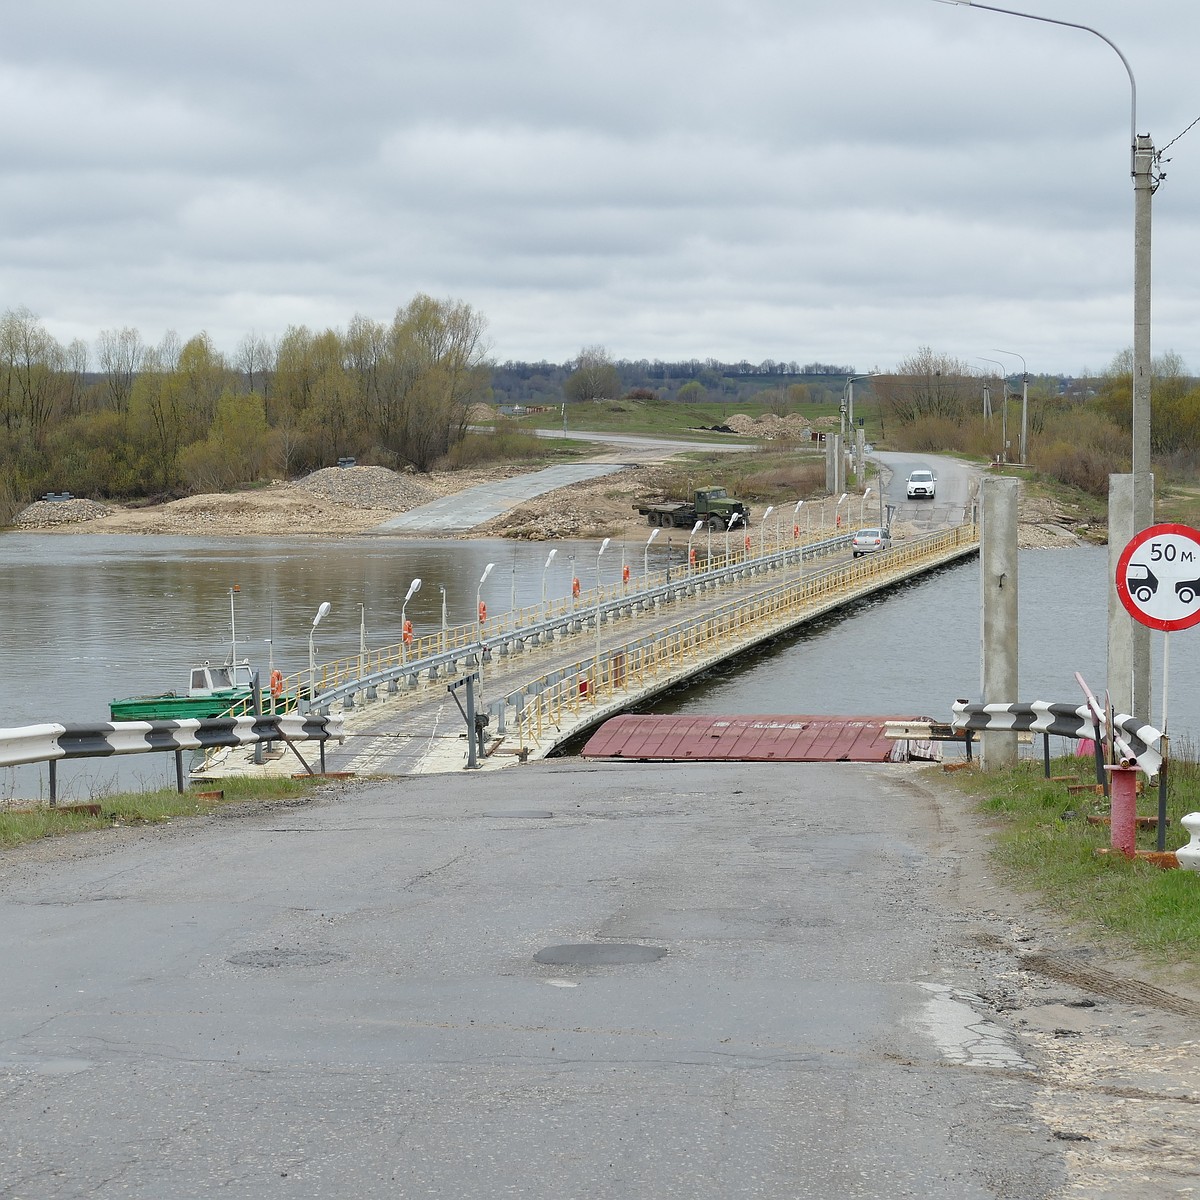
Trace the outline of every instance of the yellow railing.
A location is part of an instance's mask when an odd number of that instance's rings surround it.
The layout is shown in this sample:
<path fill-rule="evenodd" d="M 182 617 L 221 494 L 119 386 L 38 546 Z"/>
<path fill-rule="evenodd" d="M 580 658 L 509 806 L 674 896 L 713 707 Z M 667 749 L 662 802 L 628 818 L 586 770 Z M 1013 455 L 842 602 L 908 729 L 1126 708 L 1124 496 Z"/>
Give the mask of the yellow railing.
<path fill-rule="evenodd" d="M 871 555 L 820 574 L 779 584 L 764 593 L 731 601 L 698 618 L 670 628 L 649 645 L 633 641 L 578 661 L 573 668 L 550 672 L 526 684 L 516 726 L 521 748 L 541 744 L 550 731 L 560 735 L 564 724 L 581 725 L 588 713 L 620 695 L 655 690 L 699 661 L 722 658 L 732 645 L 760 638 L 771 631 L 794 623 L 798 617 L 814 614 L 849 592 L 871 590 L 862 586 L 907 574 L 915 564 L 933 561 L 978 541 L 976 526 L 965 525 L 903 545 L 884 555 Z"/>

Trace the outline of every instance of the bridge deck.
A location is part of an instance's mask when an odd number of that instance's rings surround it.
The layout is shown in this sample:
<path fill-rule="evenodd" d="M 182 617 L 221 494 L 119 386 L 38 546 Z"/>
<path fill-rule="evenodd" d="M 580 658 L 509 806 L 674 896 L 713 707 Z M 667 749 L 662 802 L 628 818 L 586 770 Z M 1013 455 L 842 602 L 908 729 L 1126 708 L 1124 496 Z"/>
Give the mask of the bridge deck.
<path fill-rule="evenodd" d="M 583 758 L 649 761 L 711 760 L 749 762 L 872 762 L 905 761 L 910 757 L 908 743 L 885 737 L 886 720 L 921 720 L 915 717 L 784 715 L 703 716 L 626 714 L 606 721 L 591 737 L 581 752 Z"/>

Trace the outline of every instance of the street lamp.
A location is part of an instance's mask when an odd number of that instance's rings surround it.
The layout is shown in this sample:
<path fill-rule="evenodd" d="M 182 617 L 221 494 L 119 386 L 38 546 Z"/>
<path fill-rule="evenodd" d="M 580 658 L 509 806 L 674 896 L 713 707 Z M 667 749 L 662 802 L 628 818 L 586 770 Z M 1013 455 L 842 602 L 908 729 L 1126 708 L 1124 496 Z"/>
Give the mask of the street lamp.
<path fill-rule="evenodd" d="M 644 590 L 648 589 L 648 554 L 649 548 L 661 532 L 661 528 L 657 527 L 651 531 L 644 548 L 644 563 L 643 586 Z"/>
<path fill-rule="evenodd" d="M 774 510 L 775 505 L 769 505 L 764 511 L 761 519 L 760 528 L 760 547 L 759 558 L 762 559 L 765 554 L 765 537 L 766 519 Z"/>
<path fill-rule="evenodd" d="M 402 603 L 401 616 L 402 640 L 402 662 L 407 660 L 408 647 L 412 638 L 411 628 L 406 620 L 406 608 L 408 601 L 422 588 L 422 581 L 419 577 L 412 580 Z"/>
<path fill-rule="evenodd" d="M 439 649 L 445 651 L 448 638 L 447 603 L 447 588 L 443 585 L 439 585 L 441 596 L 441 644 Z"/>
<path fill-rule="evenodd" d="M 1026 362 L 1020 353 L 993 348 L 994 352 L 1003 353 L 1007 355 L 1020 358 L 1022 365 L 1022 382 L 1023 382 L 1021 427 L 1020 434 L 1020 460 L 1023 465 L 1027 465 L 1027 420 L 1028 398 L 1028 383 L 1029 379 Z"/>
<path fill-rule="evenodd" d="M 315 629 L 330 610 L 331 605 L 327 601 L 321 603 L 312 621 L 309 636 L 309 672 L 310 676 L 309 703 L 311 709 L 312 700 L 316 693 L 315 680 L 315 650 L 314 639 Z"/>
<path fill-rule="evenodd" d="M 546 579 L 547 571 L 557 553 L 557 548 L 551 548 L 549 552 L 543 568 L 541 586 L 542 619 L 546 620 Z"/>
<path fill-rule="evenodd" d="M 495 562 L 487 564 L 482 574 L 477 587 L 477 638 L 482 644 L 483 634 L 483 625 L 486 611 L 481 594 L 482 587 L 495 566 Z"/>
<path fill-rule="evenodd" d="M 694 525 L 688 537 L 688 563 L 687 572 L 689 576 L 692 574 L 693 566 L 693 555 L 692 542 L 696 533 L 706 524 L 704 520 L 697 520 Z"/>
<path fill-rule="evenodd" d="M 848 421 L 852 432 L 854 427 L 854 392 L 853 387 L 854 383 L 861 380 L 873 378 L 873 373 L 864 375 L 848 377 L 844 385 L 844 399 L 846 400 Z"/>
<path fill-rule="evenodd" d="M 860 513 L 859 528 L 863 526 L 865 510 L 865 505 L 867 497 L 873 489 L 869 486 L 864 490 L 860 504 Z"/>
<path fill-rule="evenodd" d="M 1007 420 L 1008 402 L 1008 386 L 1004 364 L 998 361 L 980 356 L 976 356 L 982 361 L 990 362 L 999 369 L 999 376 L 1002 392 L 1002 461 L 1007 464 L 1008 460 Z"/>
<path fill-rule="evenodd" d="M 842 493 L 835 506 L 834 519 L 834 528 L 835 534 L 839 524 L 839 519 L 838 515 L 841 505 L 848 497 L 848 493 Z"/>
<path fill-rule="evenodd" d="M 1130 64 L 1118 46 L 1109 38 L 1090 26 L 966 0 L 939 0 L 1089 32 L 1107 44 L 1117 54 L 1128 76 L 1130 87 L 1130 148 L 1134 198 L 1133 368 L 1132 391 L 1132 469 L 1129 489 L 1119 507 L 1110 504 L 1110 534 L 1131 535 L 1151 525 L 1154 510 L 1153 481 L 1150 471 L 1151 307 L 1151 251 L 1152 195 L 1161 177 L 1154 179 L 1158 157 L 1151 136 L 1137 134 L 1136 83 Z M 1129 622 L 1114 586 L 1110 582 L 1108 612 L 1108 675 L 1114 703 L 1145 719 L 1150 715 L 1150 656 L 1149 627 Z"/>
<path fill-rule="evenodd" d="M 602 542 L 597 553 L 596 570 L 596 595 L 594 619 L 596 639 L 595 665 L 593 675 L 593 687 L 598 687 L 599 677 L 600 651 L 601 603 L 602 592 L 600 570 L 602 556 L 609 545 L 611 538 L 605 537 Z"/>
<path fill-rule="evenodd" d="M 741 513 L 734 513 L 731 518 L 725 531 L 726 554 L 725 555 L 725 567 L 732 566 L 732 554 L 730 544 L 730 535 L 735 525 L 743 519 Z"/>

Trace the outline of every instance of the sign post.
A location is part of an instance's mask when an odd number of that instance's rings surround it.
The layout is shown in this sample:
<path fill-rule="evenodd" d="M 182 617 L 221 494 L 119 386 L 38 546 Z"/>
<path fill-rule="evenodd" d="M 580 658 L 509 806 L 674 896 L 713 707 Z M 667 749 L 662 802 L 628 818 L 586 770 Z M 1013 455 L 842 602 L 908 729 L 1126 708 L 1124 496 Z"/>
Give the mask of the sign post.
<path fill-rule="evenodd" d="M 1163 759 L 1159 774 L 1157 849 L 1165 850 L 1166 782 L 1168 751 L 1168 698 L 1169 636 L 1172 631 L 1190 628 L 1200 624 L 1200 531 L 1181 524 L 1157 524 L 1138 532 L 1126 545 L 1118 561 L 1115 583 L 1118 598 L 1136 622 L 1163 632 L 1162 731 Z"/>

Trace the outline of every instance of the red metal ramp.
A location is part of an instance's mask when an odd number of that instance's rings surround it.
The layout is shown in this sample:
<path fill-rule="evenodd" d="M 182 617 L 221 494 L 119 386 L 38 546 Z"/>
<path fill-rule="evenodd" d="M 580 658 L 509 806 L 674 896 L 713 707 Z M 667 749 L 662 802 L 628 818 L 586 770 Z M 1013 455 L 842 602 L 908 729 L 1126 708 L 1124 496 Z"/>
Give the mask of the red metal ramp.
<path fill-rule="evenodd" d="M 625 714 L 606 721 L 590 738 L 582 751 L 583 758 L 652 761 L 833 762 L 840 761 L 865 762 L 907 761 L 911 757 L 908 742 L 885 738 L 884 722 L 929 720 L 928 718 L 898 716 L 762 715 L 706 716 Z"/>

